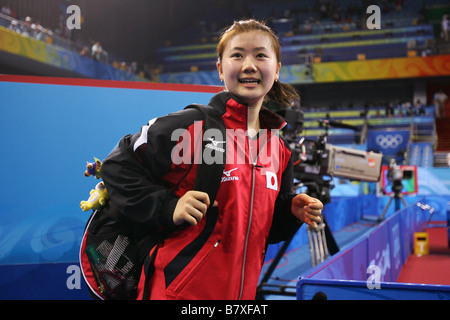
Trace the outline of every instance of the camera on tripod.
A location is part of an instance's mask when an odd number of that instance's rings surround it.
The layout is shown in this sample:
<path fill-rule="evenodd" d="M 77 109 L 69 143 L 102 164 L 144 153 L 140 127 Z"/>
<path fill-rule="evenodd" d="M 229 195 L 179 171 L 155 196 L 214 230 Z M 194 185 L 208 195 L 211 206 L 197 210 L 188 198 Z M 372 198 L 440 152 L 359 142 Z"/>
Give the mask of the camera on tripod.
<path fill-rule="evenodd" d="M 392 186 L 392 191 L 397 194 L 403 191 L 403 180 L 407 180 L 412 178 L 414 173 L 413 170 L 408 170 L 405 168 L 400 166 L 396 163 L 395 159 L 391 159 L 389 165 L 387 174 L 387 178 L 389 182 Z"/>
<path fill-rule="evenodd" d="M 388 166 L 383 166 L 382 170 L 383 174 L 383 178 L 381 182 L 381 192 L 386 195 L 390 194 L 390 199 L 377 221 L 382 221 L 393 200 L 395 200 L 395 211 L 400 210 L 400 200 L 406 208 L 407 204 L 402 194 L 410 194 L 417 193 L 417 183 L 416 179 L 417 175 L 417 168 L 414 166 L 408 166 L 398 165 L 394 159 L 391 159 Z M 402 183 L 405 182 L 406 186 Z"/>

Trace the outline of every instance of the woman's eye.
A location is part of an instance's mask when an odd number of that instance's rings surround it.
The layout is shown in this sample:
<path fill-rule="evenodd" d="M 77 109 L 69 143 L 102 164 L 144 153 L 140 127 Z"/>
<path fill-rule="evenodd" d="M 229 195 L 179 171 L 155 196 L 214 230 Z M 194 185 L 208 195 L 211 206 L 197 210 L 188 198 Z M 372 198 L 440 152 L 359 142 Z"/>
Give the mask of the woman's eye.
<path fill-rule="evenodd" d="M 240 53 L 234 53 L 230 56 L 233 58 L 241 58 L 242 56 L 242 54 Z"/>
<path fill-rule="evenodd" d="M 257 58 L 265 58 L 268 56 L 264 53 L 259 53 L 258 55 L 257 53 Z"/>

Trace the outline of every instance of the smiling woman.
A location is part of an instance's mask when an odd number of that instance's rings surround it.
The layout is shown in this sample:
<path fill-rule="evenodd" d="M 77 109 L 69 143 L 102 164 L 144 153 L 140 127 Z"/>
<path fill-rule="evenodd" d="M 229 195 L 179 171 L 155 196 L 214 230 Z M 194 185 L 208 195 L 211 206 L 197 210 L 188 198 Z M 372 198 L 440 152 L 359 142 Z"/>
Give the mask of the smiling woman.
<path fill-rule="evenodd" d="M 314 228 L 321 220 L 320 216 L 323 205 L 319 200 L 306 195 L 293 193 L 293 168 L 289 146 L 279 132 L 287 122 L 264 106 L 266 96 L 285 106 L 291 104 L 298 96 L 292 87 L 280 84 L 278 80 L 281 65 L 278 40 L 271 30 L 258 21 L 250 20 L 235 23 L 221 38 L 217 68 L 227 90 L 214 95 L 208 105 L 213 112 L 209 116 L 209 120 L 226 129 L 226 137 L 215 134 L 205 138 L 210 129 L 195 127 L 203 118 L 200 112 L 190 108 L 163 116 L 151 121 L 136 134 L 123 137 L 117 146 L 104 161 L 102 167 L 102 178 L 110 196 L 110 206 L 102 208 L 101 217 L 122 217 L 138 226 L 172 231 L 158 248 L 155 260 L 146 247 L 143 251 L 151 260 L 152 275 L 146 283 L 146 273 L 141 274 L 136 294 L 139 299 L 254 299 L 267 245 L 292 237 L 304 221 Z M 196 187 L 196 174 L 199 167 L 193 158 L 202 142 L 207 142 L 206 150 L 226 151 L 226 162 L 219 172 L 219 186 L 216 197 Z M 187 161 L 174 162 L 172 150 L 187 150 L 176 154 L 185 157 L 188 153 Z M 171 138 L 176 130 L 179 134 L 176 139 Z"/>
<path fill-rule="evenodd" d="M 279 77 L 279 72 L 281 64 L 277 61 L 275 52 L 269 38 L 262 31 L 250 31 L 232 37 L 224 50 L 223 57 L 217 63 L 220 78 L 224 81 L 225 86 L 229 91 L 234 92 L 236 96 L 249 104 L 250 109 L 254 109 L 258 113 L 266 95 L 270 90 L 274 83 Z"/>
<path fill-rule="evenodd" d="M 237 21 L 229 28 L 224 31 L 221 37 L 216 50 L 218 59 L 217 66 L 222 81 L 223 65 L 224 61 L 227 57 L 224 51 L 227 46 L 237 50 L 234 54 L 234 59 L 243 59 L 243 53 L 245 49 L 252 50 L 252 53 L 258 61 L 271 60 L 275 59 L 276 67 L 274 78 L 270 89 L 266 94 L 265 99 L 271 99 L 279 103 L 282 107 L 290 105 L 294 100 L 299 99 L 298 94 L 292 86 L 282 83 L 278 79 L 281 66 L 280 51 L 280 44 L 278 38 L 272 30 L 261 22 L 250 19 L 251 20 Z M 238 42 L 234 38 L 238 35 L 244 38 L 251 40 L 255 47 L 251 48 L 246 48 L 248 44 L 245 39 L 241 39 L 241 45 L 235 44 L 228 45 L 231 41 Z M 250 65 L 250 70 L 257 65 Z M 252 37 L 257 35 L 257 40 Z M 261 81 L 258 77 L 254 79 Z M 243 78 L 252 78 L 249 76 Z M 242 79 L 240 81 L 249 81 Z"/>
<path fill-rule="evenodd" d="M 259 113 L 264 102 L 269 98 L 276 101 L 283 107 L 290 105 L 294 100 L 299 98 L 294 88 L 278 81 L 281 66 L 280 57 L 280 44 L 277 37 L 272 30 L 260 22 L 253 20 L 236 22 L 222 34 L 217 49 L 218 60 L 217 67 L 220 79 L 224 82 L 226 89 L 231 92 L 237 97 L 248 104 L 249 109 L 248 120 L 249 136 L 254 137 L 261 128 Z"/>

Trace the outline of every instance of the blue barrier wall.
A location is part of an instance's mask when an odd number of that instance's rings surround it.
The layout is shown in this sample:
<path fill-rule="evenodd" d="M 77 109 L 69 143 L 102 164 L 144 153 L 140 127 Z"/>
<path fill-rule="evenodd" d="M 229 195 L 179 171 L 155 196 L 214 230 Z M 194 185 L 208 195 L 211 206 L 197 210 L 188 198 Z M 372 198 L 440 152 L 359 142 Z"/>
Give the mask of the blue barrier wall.
<path fill-rule="evenodd" d="M 404 300 L 411 299 L 450 299 L 450 285 L 435 285 L 396 283 L 406 259 L 413 250 L 413 233 L 421 230 L 428 217 L 428 212 L 420 209 L 417 205 L 413 204 L 396 212 L 363 237 L 331 258 L 313 268 L 310 272 L 299 279 L 297 286 L 297 299 L 312 299 L 317 292 L 323 292 L 329 299 L 338 300 L 343 299 L 347 300 L 366 299 L 400 299 Z M 379 269 L 376 278 L 371 279 L 372 271 L 367 270 L 369 266 L 375 266 Z M 379 284 L 378 288 L 374 287 L 375 281 Z M 425 199 L 420 202 L 427 203 Z"/>
<path fill-rule="evenodd" d="M 362 220 L 367 219 L 374 222 L 382 213 L 388 204 L 389 196 L 378 197 L 375 195 L 364 195 L 358 193 L 358 187 L 355 191 L 345 186 L 336 186 L 341 191 L 332 192 L 331 202 L 325 205 L 325 209 L 323 213 L 332 232 L 339 231 L 344 227 Z M 404 198 L 407 204 L 412 204 L 420 199 L 435 209 L 430 221 L 444 222 L 447 220 L 447 213 L 450 209 L 447 204 L 450 203 L 450 195 L 445 190 L 445 185 L 439 183 L 434 186 L 441 188 L 441 193 L 430 193 L 430 190 L 422 189 L 425 195 L 405 196 Z M 287 250 L 288 252 L 303 245 L 308 244 L 308 240 L 306 227 L 302 226 L 292 240 Z M 266 255 L 266 262 L 274 259 L 278 251 L 281 247 L 283 243 L 269 245 Z M 385 219 L 395 214 L 395 203 L 393 201 L 386 211 Z M 435 170 L 439 173 L 445 173 L 450 174 L 450 168 L 443 170 Z M 429 175 L 424 175 L 424 179 L 433 177 Z M 343 194 L 348 194 L 348 196 L 343 196 Z M 431 169 L 427 171 L 435 171 Z M 403 208 L 403 203 L 400 207 Z"/>
<path fill-rule="evenodd" d="M 0 192 L 2 203 L 0 219 L 0 299 L 33 298 L 75 299 L 87 296 L 83 285 L 77 289 L 78 265 L 78 252 L 83 230 L 90 213 L 81 211 L 79 204 L 81 200 L 86 200 L 97 181 L 83 176 L 87 160 L 92 162 L 94 156 L 103 160 L 123 135 L 136 132 L 151 119 L 181 109 L 191 103 L 207 103 L 218 88 L 199 86 L 174 86 L 166 85 L 157 90 L 150 84 L 139 84 L 134 87 L 128 83 L 103 81 L 55 79 L 43 78 L 0 76 L 1 113 L 0 120 L 0 147 L 2 151 L 0 181 Z"/>

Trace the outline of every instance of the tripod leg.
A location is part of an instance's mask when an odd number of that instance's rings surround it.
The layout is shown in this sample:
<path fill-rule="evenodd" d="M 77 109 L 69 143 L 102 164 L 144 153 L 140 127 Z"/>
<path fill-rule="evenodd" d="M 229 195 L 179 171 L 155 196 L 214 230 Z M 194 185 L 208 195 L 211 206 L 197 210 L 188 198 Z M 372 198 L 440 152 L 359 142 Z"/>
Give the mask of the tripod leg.
<path fill-rule="evenodd" d="M 402 194 L 399 195 L 401 196 L 399 196 L 402 201 L 403 204 L 406 208 L 407 206 L 407 204 Z"/>
<path fill-rule="evenodd" d="M 310 229 L 308 228 L 307 227 L 307 232 L 309 243 L 309 249 L 310 253 L 311 261 L 313 268 L 316 265 L 314 253 L 314 246 L 313 237 Z"/>
<path fill-rule="evenodd" d="M 311 230 L 310 232 L 311 232 L 313 240 L 314 258 L 314 262 L 313 266 L 315 266 L 319 264 L 320 263 L 319 256 L 319 250 L 317 238 L 317 234 L 316 232 Z"/>
<path fill-rule="evenodd" d="M 328 247 L 326 239 L 325 228 L 323 228 L 320 233 L 321 238 L 322 236 L 322 241 L 324 245 L 324 259 L 327 259 L 328 257 Z"/>
<path fill-rule="evenodd" d="M 378 220 L 379 222 L 383 220 L 384 219 L 384 215 L 385 215 L 394 197 L 392 193 L 391 195 L 388 203 L 384 209 L 381 216 L 380 216 Z"/>
<path fill-rule="evenodd" d="M 327 248 L 328 248 L 328 252 L 332 255 L 336 254 L 340 250 L 338 245 L 335 239 L 329 226 L 328 225 L 325 215 L 322 215 L 323 222 L 325 225 L 324 232 L 326 240 Z"/>
<path fill-rule="evenodd" d="M 395 196 L 395 211 L 401 210 L 400 209 L 400 198 L 397 196 Z"/>
<path fill-rule="evenodd" d="M 261 284 L 265 284 L 270 278 L 273 272 L 289 246 L 292 241 L 294 237 L 293 235 L 292 238 L 288 240 L 285 241 L 277 253 L 277 254 L 273 261 L 269 267 L 261 282 Z"/>
<path fill-rule="evenodd" d="M 317 242 L 318 246 L 319 252 L 318 251 L 319 257 L 318 262 L 320 263 L 324 261 L 324 248 L 323 250 L 324 245 L 321 233 L 321 225 L 320 225 L 316 227 L 319 229 L 317 230 L 316 231 Z"/>

